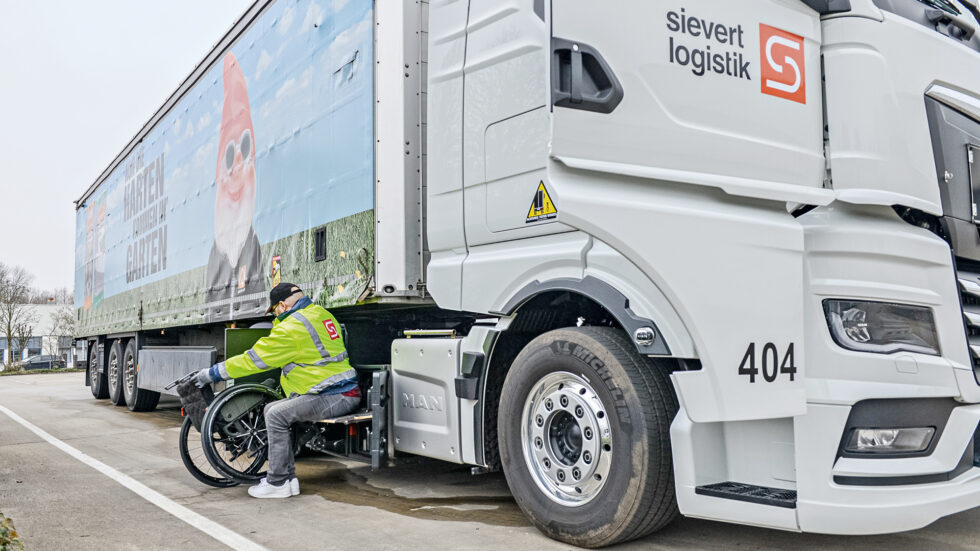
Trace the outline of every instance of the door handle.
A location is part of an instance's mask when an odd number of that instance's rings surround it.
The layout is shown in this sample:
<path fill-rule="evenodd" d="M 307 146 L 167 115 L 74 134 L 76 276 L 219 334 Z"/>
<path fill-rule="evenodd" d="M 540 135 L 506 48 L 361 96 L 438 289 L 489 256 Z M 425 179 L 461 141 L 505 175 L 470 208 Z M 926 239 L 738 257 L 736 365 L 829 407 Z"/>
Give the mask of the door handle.
<path fill-rule="evenodd" d="M 948 26 L 948 34 L 953 37 L 965 41 L 970 40 L 975 33 L 975 28 L 969 24 L 955 17 L 951 16 L 942 10 L 938 9 L 927 9 L 926 16 L 929 21 L 937 26 L 941 23 L 946 23 Z"/>
<path fill-rule="evenodd" d="M 578 109 L 601 113 L 611 113 L 623 99 L 624 89 L 608 64 L 595 48 L 585 43 L 552 37 L 552 102 L 554 106 Z"/>

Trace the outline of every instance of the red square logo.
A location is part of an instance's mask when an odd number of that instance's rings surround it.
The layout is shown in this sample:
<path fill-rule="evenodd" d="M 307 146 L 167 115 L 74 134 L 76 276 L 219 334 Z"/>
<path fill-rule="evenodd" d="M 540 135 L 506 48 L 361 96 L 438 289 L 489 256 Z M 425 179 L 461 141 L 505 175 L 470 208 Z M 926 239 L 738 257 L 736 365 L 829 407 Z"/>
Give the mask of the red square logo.
<path fill-rule="evenodd" d="M 332 320 L 323 320 L 322 322 L 331 340 L 335 340 L 339 338 L 339 334 Z"/>
<path fill-rule="evenodd" d="M 802 37 L 771 26 L 760 23 L 761 85 L 762 93 L 806 104 L 806 94 L 804 41 Z"/>

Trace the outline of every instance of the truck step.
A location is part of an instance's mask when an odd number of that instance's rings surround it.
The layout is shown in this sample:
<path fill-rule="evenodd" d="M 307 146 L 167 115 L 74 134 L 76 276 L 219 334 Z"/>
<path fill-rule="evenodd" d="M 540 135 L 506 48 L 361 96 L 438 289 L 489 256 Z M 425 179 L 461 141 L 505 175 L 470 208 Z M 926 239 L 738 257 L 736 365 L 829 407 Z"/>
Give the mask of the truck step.
<path fill-rule="evenodd" d="M 348 425 L 371 421 L 372 419 L 372 414 L 369 410 L 365 412 L 359 412 L 338 417 L 320 420 L 319 423 L 330 424 L 339 424 Z"/>
<path fill-rule="evenodd" d="M 759 504 L 793 509 L 796 508 L 797 492 L 793 490 L 774 488 L 728 481 L 714 484 L 699 486 L 695 488 L 696 494 L 748 502 Z"/>

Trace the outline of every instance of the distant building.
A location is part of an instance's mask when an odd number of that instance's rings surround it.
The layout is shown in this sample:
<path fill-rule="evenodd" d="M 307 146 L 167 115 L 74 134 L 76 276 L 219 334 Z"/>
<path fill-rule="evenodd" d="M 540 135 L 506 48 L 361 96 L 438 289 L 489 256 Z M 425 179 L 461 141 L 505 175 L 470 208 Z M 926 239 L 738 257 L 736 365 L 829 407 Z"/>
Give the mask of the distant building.
<path fill-rule="evenodd" d="M 56 335 L 50 334 L 53 327 L 53 316 L 65 305 L 53 304 L 32 304 L 27 306 L 35 320 L 30 324 L 32 337 L 28 341 L 26 346 L 20 346 L 16 338 L 13 339 L 13 351 L 8 344 L 6 335 L 0 336 L 0 356 L 3 364 L 13 361 L 20 361 L 34 355 L 53 355 L 65 362 L 66 367 L 74 367 L 75 354 L 72 345 L 72 335 Z"/>

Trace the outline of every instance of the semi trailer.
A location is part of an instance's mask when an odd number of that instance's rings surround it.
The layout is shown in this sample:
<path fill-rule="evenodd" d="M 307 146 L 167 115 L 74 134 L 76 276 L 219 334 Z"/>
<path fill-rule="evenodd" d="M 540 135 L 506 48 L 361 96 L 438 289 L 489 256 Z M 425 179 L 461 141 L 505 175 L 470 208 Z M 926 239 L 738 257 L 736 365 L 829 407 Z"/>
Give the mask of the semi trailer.
<path fill-rule="evenodd" d="M 93 395 L 137 411 L 153 409 L 167 382 L 247 349 L 266 331 L 266 293 L 281 280 L 296 283 L 339 319 L 351 361 L 373 386 L 359 442 L 378 468 L 410 453 L 503 473 L 518 504 L 540 531 L 564 542 L 594 547 L 642 537 L 682 515 L 787 530 L 839 534 L 876 534 L 914 529 L 980 504 L 980 159 L 980 17 L 975 0 L 684 0 L 599 3 L 582 0 L 258 0 L 249 8 L 77 201 L 75 276 L 78 348 Z"/>

